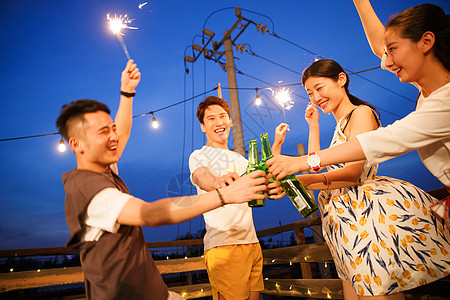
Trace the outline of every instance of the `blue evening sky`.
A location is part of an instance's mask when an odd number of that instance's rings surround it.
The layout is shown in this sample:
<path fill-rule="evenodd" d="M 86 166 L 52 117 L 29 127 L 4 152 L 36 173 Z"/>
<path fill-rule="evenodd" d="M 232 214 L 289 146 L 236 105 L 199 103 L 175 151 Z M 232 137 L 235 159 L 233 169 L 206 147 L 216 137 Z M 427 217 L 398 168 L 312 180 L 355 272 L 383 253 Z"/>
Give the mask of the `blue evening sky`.
<path fill-rule="evenodd" d="M 117 39 L 107 28 L 106 13 L 128 14 L 137 30 L 124 30 L 124 39 L 130 53 L 142 72 L 142 79 L 135 98 L 134 115 L 156 110 L 212 89 L 219 83 L 224 87 L 228 86 L 226 74 L 217 63 L 200 58 L 194 63 L 188 63 L 189 74 L 185 74 L 184 55 L 192 56 L 191 43 L 202 44 L 201 31 L 207 18 L 206 27 L 217 34 L 215 40 L 221 41 L 223 35 L 237 20 L 233 9 L 222 10 L 210 16 L 217 9 L 240 6 L 243 16 L 258 23 L 262 22 L 283 39 L 259 32 L 251 24 L 236 42 L 244 44 L 260 57 L 234 51 L 236 68 L 244 74 L 237 74 L 238 87 L 255 88 L 300 82 L 300 73 L 316 58 L 310 52 L 336 60 L 345 68 L 354 72 L 379 66 L 379 59 L 371 52 L 352 1 L 346 0 L 211 1 L 154 0 L 139 9 L 139 0 L 99 0 L 61 1 L 1 0 L 0 5 L 1 40 L 0 45 L 0 139 L 34 135 L 56 132 L 55 121 L 62 105 L 76 99 L 90 98 L 105 102 L 115 114 L 119 98 L 120 74 L 126 63 L 126 57 Z M 6 249 L 63 246 L 69 235 L 64 216 L 64 192 L 60 175 L 76 166 L 75 156 L 69 150 L 62 154 L 57 151 L 60 136 L 52 136 L 0 142 L 0 249 Z M 134 195 L 148 201 L 175 195 L 196 193 L 189 181 L 188 158 L 191 152 L 204 144 L 204 137 L 195 115 L 197 105 L 203 97 L 155 113 L 160 129 L 151 128 L 151 116 L 135 118 L 130 140 L 119 164 L 120 174 Z M 380 108 L 382 124 L 387 125 L 413 111 L 418 92 L 413 86 L 401 83 L 392 73 L 378 69 L 361 74 L 364 78 L 351 76 L 350 92 Z M 254 106 L 255 90 L 238 90 L 246 148 L 249 139 L 258 138 L 260 133 L 267 132 L 272 142 L 275 127 L 284 120 L 283 111 L 273 100 L 270 90 L 259 91 L 265 105 L 258 107 Z M 380 165 L 379 174 L 405 179 L 428 191 L 442 186 L 427 170 L 415 151 Z M 297 143 L 307 143 L 308 127 L 304 119 L 304 111 L 308 101 L 304 89 L 298 85 L 292 87 L 295 105 L 285 114 L 290 127 L 282 153 L 295 155 Z M 253 210 L 257 230 L 297 221 L 302 217 L 286 197 L 277 201 L 266 201 L 266 207 Z M 188 231 L 195 233 L 205 226 L 200 217 L 183 224 L 144 229 L 147 241 L 172 240 Z M 372 4 L 383 23 L 393 13 L 424 2 L 416 0 L 383 1 L 373 0 Z M 320 114 L 322 147 L 328 147 L 335 124 L 334 117 Z M 445 0 L 430 1 L 449 11 L 450 3 Z M 224 99 L 229 100 L 228 90 L 223 89 Z M 232 136 L 228 145 L 233 148 Z"/>

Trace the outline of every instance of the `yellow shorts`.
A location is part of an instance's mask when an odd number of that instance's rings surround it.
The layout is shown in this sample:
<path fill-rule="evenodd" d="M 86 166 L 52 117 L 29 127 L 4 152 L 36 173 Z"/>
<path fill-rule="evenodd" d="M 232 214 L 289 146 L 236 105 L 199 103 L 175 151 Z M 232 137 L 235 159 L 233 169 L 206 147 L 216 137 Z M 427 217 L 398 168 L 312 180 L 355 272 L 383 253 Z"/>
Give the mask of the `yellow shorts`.
<path fill-rule="evenodd" d="M 262 273 L 263 265 L 263 260 L 261 248 L 259 243 L 250 244 L 218 246 L 205 251 L 204 258 L 209 279 L 212 289 L 213 300 L 218 299 L 218 292 L 227 299 L 233 300 L 248 299 L 250 291 L 260 291 L 264 289 Z"/>

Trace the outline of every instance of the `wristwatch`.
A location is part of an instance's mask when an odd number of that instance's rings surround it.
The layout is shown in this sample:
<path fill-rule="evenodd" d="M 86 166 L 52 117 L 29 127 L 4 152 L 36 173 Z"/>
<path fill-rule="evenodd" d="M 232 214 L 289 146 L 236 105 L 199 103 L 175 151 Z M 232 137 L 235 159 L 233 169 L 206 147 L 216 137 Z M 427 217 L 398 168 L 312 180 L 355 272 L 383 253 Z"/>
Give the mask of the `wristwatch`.
<path fill-rule="evenodd" d="M 307 159 L 307 164 L 311 167 L 313 171 L 317 172 L 320 168 L 320 157 L 313 152 L 311 153 L 309 153 Z"/>

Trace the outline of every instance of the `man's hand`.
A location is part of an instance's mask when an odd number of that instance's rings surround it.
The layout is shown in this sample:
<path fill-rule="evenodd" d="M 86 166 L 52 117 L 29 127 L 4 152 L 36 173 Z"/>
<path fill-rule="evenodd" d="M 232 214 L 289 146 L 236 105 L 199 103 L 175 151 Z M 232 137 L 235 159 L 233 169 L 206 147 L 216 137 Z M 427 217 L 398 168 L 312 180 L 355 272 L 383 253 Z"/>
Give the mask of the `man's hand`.
<path fill-rule="evenodd" d="M 235 172 L 230 172 L 232 173 L 228 173 L 220 177 L 217 177 L 215 182 L 214 184 L 214 188 L 219 189 L 219 188 L 223 188 L 229 185 L 236 180 L 239 179 L 239 175 Z"/>
<path fill-rule="evenodd" d="M 141 77 L 141 72 L 140 74 L 139 70 L 133 60 L 129 60 L 125 68 L 122 73 L 121 78 L 121 91 L 129 93 L 134 93 L 136 87 L 140 81 Z"/>
<path fill-rule="evenodd" d="M 267 188 L 267 181 L 265 177 L 265 172 L 261 170 L 257 170 L 249 174 L 247 174 L 239 178 L 228 186 L 221 189 L 220 190 L 223 196 L 225 203 L 228 204 L 244 203 L 252 200 L 259 199 L 264 199 L 267 197 L 264 193 Z"/>

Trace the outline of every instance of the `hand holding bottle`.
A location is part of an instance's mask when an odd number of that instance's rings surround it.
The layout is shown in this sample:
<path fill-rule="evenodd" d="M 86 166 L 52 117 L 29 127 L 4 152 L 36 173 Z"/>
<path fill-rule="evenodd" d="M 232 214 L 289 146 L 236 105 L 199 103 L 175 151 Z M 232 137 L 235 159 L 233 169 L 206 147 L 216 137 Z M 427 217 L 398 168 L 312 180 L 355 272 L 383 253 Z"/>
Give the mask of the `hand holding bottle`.
<path fill-rule="evenodd" d="M 280 181 L 274 181 L 270 182 L 270 180 L 267 186 L 268 189 L 267 194 L 271 197 L 269 198 L 274 200 L 283 198 L 286 194 L 281 186 L 281 185 Z M 266 178 L 272 178 L 275 176 L 270 173 L 266 175 Z"/>
<path fill-rule="evenodd" d="M 307 166 L 306 161 L 306 156 L 297 157 L 293 157 L 282 155 L 278 155 L 270 159 L 266 162 L 266 166 L 269 168 L 269 172 L 275 176 L 277 180 L 281 180 L 288 175 L 299 173 L 304 170 L 309 169 L 302 166 Z"/>
<path fill-rule="evenodd" d="M 255 199 L 262 200 L 266 198 L 266 194 L 264 193 L 267 189 L 267 181 L 265 177 L 265 172 L 261 170 L 256 170 L 252 172 L 241 177 L 234 181 L 229 185 L 219 190 L 223 197 L 226 204 L 231 204 L 244 203 Z"/>

